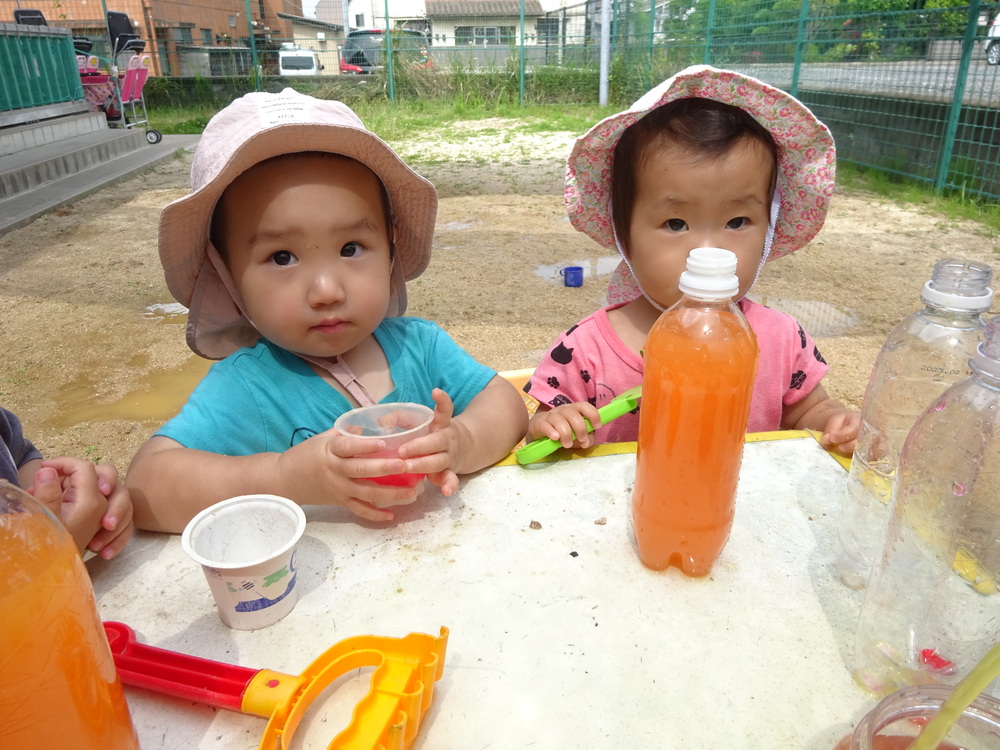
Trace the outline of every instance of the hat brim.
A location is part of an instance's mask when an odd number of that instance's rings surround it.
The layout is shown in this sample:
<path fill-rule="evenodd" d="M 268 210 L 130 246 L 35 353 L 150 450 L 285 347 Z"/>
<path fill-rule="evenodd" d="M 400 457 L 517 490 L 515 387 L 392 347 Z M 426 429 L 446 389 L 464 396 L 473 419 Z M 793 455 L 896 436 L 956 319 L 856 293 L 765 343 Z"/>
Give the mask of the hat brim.
<path fill-rule="evenodd" d="M 621 251 L 615 240 L 611 211 L 611 180 L 614 151 L 624 131 L 654 110 L 672 101 L 688 98 L 704 98 L 736 106 L 746 111 L 771 133 L 778 148 L 776 186 L 781 198 L 769 260 L 786 255 L 806 245 L 822 228 L 834 187 L 836 154 L 834 140 L 828 128 L 804 105 L 789 94 L 749 76 L 702 65 L 689 67 L 648 92 L 627 110 L 604 119 L 576 141 L 567 162 L 564 198 L 568 214 L 573 225 L 604 247 Z"/>

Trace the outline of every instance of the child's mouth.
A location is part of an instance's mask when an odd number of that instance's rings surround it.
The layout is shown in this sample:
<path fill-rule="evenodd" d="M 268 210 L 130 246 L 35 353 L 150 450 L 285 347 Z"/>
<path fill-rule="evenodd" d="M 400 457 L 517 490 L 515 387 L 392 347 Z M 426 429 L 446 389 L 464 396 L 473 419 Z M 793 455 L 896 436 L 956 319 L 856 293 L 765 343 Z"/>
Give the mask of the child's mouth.
<path fill-rule="evenodd" d="M 322 333 L 336 333 L 341 331 L 348 326 L 347 321 L 341 320 L 332 320 L 324 321 L 312 328 L 315 330 Z"/>

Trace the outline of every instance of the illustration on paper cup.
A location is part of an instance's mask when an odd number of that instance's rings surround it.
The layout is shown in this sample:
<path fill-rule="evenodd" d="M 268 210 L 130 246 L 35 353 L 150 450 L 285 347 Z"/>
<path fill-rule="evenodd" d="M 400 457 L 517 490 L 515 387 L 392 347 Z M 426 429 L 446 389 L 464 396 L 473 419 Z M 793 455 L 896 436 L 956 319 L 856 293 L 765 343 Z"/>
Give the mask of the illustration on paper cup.
<path fill-rule="evenodd" d="M 287 597 L 294 591 L 297 579 L 297 572 L 294 568 L 294 555 L 288 565 L 271 574 L 260 579 L 244 580 L 237 586 L 230 580 L 225 580 L 221 574 L 218 576 L 224 580 L 229 591 L 237 594 L 248 593 L 253 594 L 255 598 L 241 600 L 235 604 L 234 609 L 238 612 L 251 612 L 266 609 L 279 603 Z M 281 593 L 277 593 L 279 589 L 278 585 L 284 578 L 288 578 L 285 588 Z"/>

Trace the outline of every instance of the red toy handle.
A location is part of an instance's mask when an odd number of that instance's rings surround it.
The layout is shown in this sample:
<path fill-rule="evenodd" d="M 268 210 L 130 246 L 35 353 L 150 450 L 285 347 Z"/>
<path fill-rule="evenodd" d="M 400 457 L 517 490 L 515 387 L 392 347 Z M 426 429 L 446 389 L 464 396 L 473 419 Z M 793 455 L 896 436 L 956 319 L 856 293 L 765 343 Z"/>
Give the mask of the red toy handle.
<path fill-rule="evenodd" d="M 120 622 L 104 622 L 104 627 L 118 673 L 125 684 L 142 688 L 230 710 L 241 712 L 244 692 L 249 682 L 260 670 L 232 665 L 170 651 L 136 642 L 134 629 Z"/>

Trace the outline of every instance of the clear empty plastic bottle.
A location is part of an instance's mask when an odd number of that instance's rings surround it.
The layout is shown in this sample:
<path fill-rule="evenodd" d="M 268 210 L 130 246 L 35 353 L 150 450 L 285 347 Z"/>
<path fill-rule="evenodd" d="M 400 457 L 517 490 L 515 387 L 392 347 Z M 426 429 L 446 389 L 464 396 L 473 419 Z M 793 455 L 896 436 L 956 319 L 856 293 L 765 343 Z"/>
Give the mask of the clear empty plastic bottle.
<path fill-rule="evenodd" d="M 902 444 L 920 413 L 949 386 L 969 375 L 968 362 L 982 338 L 984 323 L 982 314 L 990 309 L 992 270 L 987 264 L 957 259 L 938 260 L 920 296 L 926 307 L 906 318 L 890 333 L 877 358 L 868 383 L 861 410 L 861 423 L 838 528 L 838 571 L 844 584 L 856 589 L 864 587 L 884 534 L 890 490 Z"/>
<path fill-rule="evenodd" d="M 855 648 L 854 676 L 860 684 L 879 696 L 909 684 L 937 683 L 954 684 L 970 671 L 1000 638 L 1000 389 L 1000 318 L 995 318 L 986 326 L 985 339 L 970 362 L 973 374 L 946 390 L 918 419 L 903 445 L 893 486 L 885 543 L 876 559 L 861 610 Z"/>

